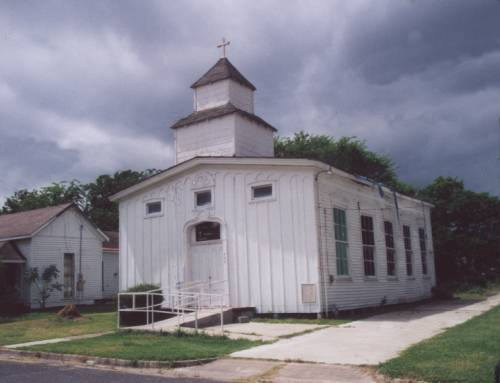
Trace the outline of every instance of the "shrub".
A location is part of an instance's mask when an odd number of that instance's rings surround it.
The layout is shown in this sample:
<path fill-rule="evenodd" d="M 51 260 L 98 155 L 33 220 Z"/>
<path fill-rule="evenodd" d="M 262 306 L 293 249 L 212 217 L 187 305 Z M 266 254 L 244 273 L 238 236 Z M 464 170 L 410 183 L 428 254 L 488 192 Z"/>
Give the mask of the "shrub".
<path fill-rule="evenodd" d="M 155 290 L 159 290 L 154 293 L 162 294 L 162 289 L 161 291 L 159 285 L 151 284 L 140 284 L 130 288 L 125 291 L 125 293 L 144 292 Z M 132 308 L 133 300 L 132 295 L 124 295 L 120 297 L 120 308 Z M 137 295 L 135 301 L 135 307 L 145 307 L 147 303 L 147 299 L 146 295 Z M 155 295 L 153 298 L 154 304 L 159 304 L 163 302 L 163 297 L 159 295 Z M 149 305 L 151 305 L 152 301 L 149 301 Z"/>

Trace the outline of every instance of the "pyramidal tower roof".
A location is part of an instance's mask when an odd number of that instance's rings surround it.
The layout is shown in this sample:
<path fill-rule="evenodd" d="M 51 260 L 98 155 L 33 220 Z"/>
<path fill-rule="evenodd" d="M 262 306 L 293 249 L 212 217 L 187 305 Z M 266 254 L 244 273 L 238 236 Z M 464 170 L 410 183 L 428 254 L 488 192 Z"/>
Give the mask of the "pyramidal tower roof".
<path fill-rule="evenodd" d="M 194 89 L 201 86 L 213 83 L 219 81 L 227 79 L 231 79 L 252 90 L 255 91 L 256 89 L 254 85 L 242 75 L 226 57 L 222 57 L 217 61 L 215 65 L 210 68 L 203 76 L 190 86 Z"/>

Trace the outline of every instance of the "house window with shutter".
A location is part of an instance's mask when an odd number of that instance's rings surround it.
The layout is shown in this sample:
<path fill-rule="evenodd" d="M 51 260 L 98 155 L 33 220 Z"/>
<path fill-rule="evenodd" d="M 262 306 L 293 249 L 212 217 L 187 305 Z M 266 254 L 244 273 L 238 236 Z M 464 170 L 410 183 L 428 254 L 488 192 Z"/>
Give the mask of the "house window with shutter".
<path fill-rule="evenodd" d="M 345 210 L 335 208 L 333 209 L 334 221 L 334 227 L 336 250 L 336 261 L 337 275 L 341 276 L 345 276 L 349 275 L 348 254 L 348 244 L 347 231 L 346 214 Z"/>
<path fill-rule="evenodd" d="M 361 218 L 361 228 L 362 236 L 363 252 L 364 272 L 365 276 L 371 277 L 376 275 L 375 270 L 375 250 L 374 233 L 373 218 L 369 216 L 364 216 L 364 214 Z"/>
<path fill-rule="evenodd" d="M 387 268 L 387 276 L 396 276 L 396 260 L 394 242 L 393 227 L 392 222 L 388 221 L 384 221 L 385 240 L 386 246 Z"/>
<path fill-rule="evenodd" d="M 409 226 L 405 225 L 403 227 L 403 235 L 405 251 L 406 264 L 407 276 L 412 276 L 413 274 L 413 260 L 412 262 L 413 255 L 411 239 L 411 231 Z"/>

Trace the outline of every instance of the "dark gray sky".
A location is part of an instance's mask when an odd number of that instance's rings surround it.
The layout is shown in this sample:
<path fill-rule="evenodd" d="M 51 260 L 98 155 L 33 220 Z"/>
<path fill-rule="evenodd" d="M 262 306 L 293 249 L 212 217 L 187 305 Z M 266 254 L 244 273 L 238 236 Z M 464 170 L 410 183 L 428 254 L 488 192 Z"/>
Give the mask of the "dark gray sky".
<path fill-rule="evenodd" d="M 0 200 L 20 188 L 34 188 L 56 181 L 76 179 L 87 181 L 101 174 L 123 169 L 165 168 L 173 163 L 172 137 L 168 126 L 192 110 L 192 94 L 189 85 L 207 70 L 220 56 L 215 46 L 223 35 L 232 41 L 227 55 L 246 77 L 256 85 L 256 112 L 277 128 L 282 136 L 301 130 L 337 136 L 356 136 L 366 141 L 370 149 L 389 155 L 396 161 L 400 178 L 418 186 L 431 182 L 438 175 L 459 176 L 473 190 L 500 194 L 500 0 L 456 0 L 242 1 L 65 1 L 3 0 L 0 5 Z"/>

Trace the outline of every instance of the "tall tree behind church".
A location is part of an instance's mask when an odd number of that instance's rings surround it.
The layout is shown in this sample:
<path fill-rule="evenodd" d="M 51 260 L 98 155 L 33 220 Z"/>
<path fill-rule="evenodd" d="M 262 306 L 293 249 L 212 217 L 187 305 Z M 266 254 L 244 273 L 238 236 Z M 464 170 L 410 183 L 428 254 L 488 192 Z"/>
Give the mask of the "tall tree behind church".
<path fill-rule="evenodd" d="M 398 180 L 395 169 L 395 165 L 391 158 L 386 155 L 376 153 L 369 150 L 364 142 L 354 137 L 342 137 L 336 140 L 331 136 L 327 135 L 312 135 L 302 131 L 291 137 L 277 137 L 274 142 L 275 156 L 283 158 L 306 158 L 321 161 L 352 174 L 359 175 L 384 184 L 403 194 L 414 196 L 417 193 L 415 188 Z"/>
<path fill-rule="evenodd" d="M 118 231 L 118 213 L 117 206 L 108 199 L 111 195 L 133 185 L 158 172 L 155 168 L 142 171 L 125 170 L 116 172 L 112 175 L 99 175 L 96 180 L 87 184 L 83 184 L 77 180 L 54 183 L 49 186 L 31 190 L 23 189 L 17 191 L 11 196 L 7 198 L 1 210 L 0 214 L 14 213 L 72 202 L 78 205 L 82 210 L 101 230 Z"/>
<path fill-rule="evenodd" d="M 116 172 L 112 175 L 100 175 L 95 181 L 85 185 L 85 189 L 87 206 L 86 212 L 90 219 L 97 224 L 101 230 L 118 231 L 118 208 L 117 204 L 109 200 L 110 196 L 122 190 L 134 185 L 148 177 L 158 172 L 156 169 L 148 169 L 144 171 L 136 171 L 128 170 Z"/>

